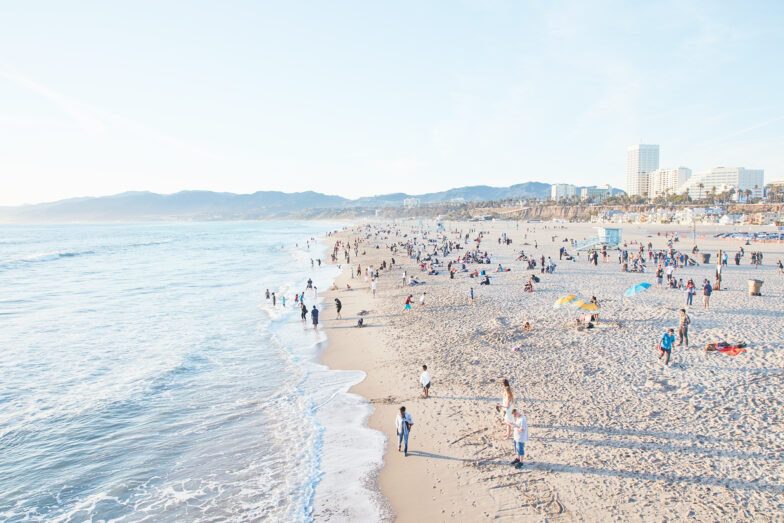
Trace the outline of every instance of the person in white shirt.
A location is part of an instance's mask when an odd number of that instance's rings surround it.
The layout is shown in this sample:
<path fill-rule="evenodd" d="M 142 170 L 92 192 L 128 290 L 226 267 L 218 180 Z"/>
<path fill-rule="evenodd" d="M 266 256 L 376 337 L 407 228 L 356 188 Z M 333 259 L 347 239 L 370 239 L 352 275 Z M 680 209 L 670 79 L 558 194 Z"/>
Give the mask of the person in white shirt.
<path fill-rule="evenodd" d="M 420 377 L 420 382 L 423 388 L 423 394 L 425 398 L 429 397 L 430 379 L 430 375 L 427 369 L 427 365 L 423 365 L 422 368 L 423 371 Z"/>
<path fill-rule="evenodd" d="M 529 435 L 528 430 L 527 421 L 524 415 L 515 408 L 512 413 L 514 421 L 513 423 L 508 423 L 509 427 L 514 429 L 514 446 L 516 457 L 511 463 L 511 465 L 518 467 L 522 465 L 522 461 L 525 453 L 525 444 L 528 440 Z"/>
<path fill-rule="evenodd" d="M 374 278 L 371 283 L 371 287 L 372 295 L 374 298 L 376 294 L 376 279 Z"/>
<path fill-rule="evenodd" d="M 426 293 L 423 293 L 420 298 L 420 307 L 423 308 L 425 304 L 425 297 Z"/>
<path fill-rule="evenodd" d="M 397 434 L 399 439 L 398 451 L 401 451 L 401 447 L 404 443 L 404 456 L 407 456 L 408 442 L 411 427 L 414 425 L 410 414 L 406 412 L 405 406 L 401 406 L 395 421 Z"/>

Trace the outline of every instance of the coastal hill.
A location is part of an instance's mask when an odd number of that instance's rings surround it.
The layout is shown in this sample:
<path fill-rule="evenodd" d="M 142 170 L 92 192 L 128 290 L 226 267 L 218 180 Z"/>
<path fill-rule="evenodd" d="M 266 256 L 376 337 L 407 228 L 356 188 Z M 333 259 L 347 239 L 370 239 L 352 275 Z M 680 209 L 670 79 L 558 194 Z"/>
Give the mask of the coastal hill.
<path fill-rule="evenodd" d="M 550 184 L 535 182 L 527 182 L 506 187 L 475 186 L 455 188 L 446 191 L 414 195 L 399 193 L 351 199 L 314 192 L 287 193 L 275 191 L 261 191 L 250 194 L 240 194 L 206 191 L 184 191 L 166 195 L 149 192 L 127 192 L 109 196 L 76 198 L 38 204 L 9 207 L 0 207 L 0 222 L 19 223 L 160 220 L 226 220 L 283 218 L 315 209 L 340 209 L 375 208 L 402 205 L 405 199 L 416 198 L 422 203 L 448 202 L 459 199 L 470 202 L 516 198 L 546 198 L 550 192 Z"/>

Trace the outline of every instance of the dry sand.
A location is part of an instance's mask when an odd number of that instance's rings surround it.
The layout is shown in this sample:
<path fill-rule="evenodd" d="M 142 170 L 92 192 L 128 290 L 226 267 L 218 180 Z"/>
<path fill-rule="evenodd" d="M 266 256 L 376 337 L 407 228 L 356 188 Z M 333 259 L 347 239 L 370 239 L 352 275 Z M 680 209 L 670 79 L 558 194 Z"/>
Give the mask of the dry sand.
<path fill-rule="evenodd" d="M 668 519 L 784 521 L 784 278 L 774 266 L 784 251 L 782 244 L 754 244 L 744 248 L 766 253 L 763 267 L 750 267 L 748 253 L 738 268 L 732 260 L 724 269 L 722 290 L 713 294 L 710 312 L 703 310 L 701 291 L 691 307 L 691 347 L 674 347 L 672 365 L 665 367 L 653 347 L 667 328 L 678 326 L 678 311 L 685 303 L 685 292 L 654 288 L 634 298 L 622 298 L 623 290 L 640 281 L 655 282 L 654 274 L 621 273 L 615 251 L 607 264 L 588 265 L 585 253 L 575 262 L 557 261 L 562 238 L 581 239 L 594 233 L 588 224 L 532 224 L 508 222 L 446 223 L 446 231 L 487 230 L 483 246 L 493 257 L 492 271 L 499 262 L 512 268 L 510 273 L 492 274 L 492 286 L 481 286 L 466 274 L 427 276 L 401 251 L 395 255 L 399 268 L 381 273 L 376 299 L 371 297 L 370 283 L 344 272 L 336 282 L 341 290 L 350 281 L 354 290 L 328 291 L 322 316 L 330 342 L 322 360 L 333 368 L 365 370 L 367 378 L 352 391 L 369 398 L 376 408 L 368 424 L 389 437 L 379 484 L 397 521 L 428 521 L 500 519 L 533 521 L 664 520 Z M 518 406 L 526 414 L 530 432 L 523 469 L 509 466 L 514 450 L 493 410 L 502 393 L 500 378 L 510 378 Z M 579 331 L 569 325 L 574 309 L 553 309 L 554 300 L 570 292 L 602 303 L 600 328 Z M 555 274 L 544 274 L 533 295 L 521 291 L 530 271 L 514 260 L 520 248 L 531 254 L 551 256 L 558 265 Z M 351 265 L 373 266 L 391 258 L 387 245 L 402 238 L 365 239 Z M 414 418 L 409 458 L 397 452 L 394 419 L 399 405 L 405 405 Z M 679 227 L 624 226 L 624 240 L 652 241 L 655 248 L 665 248 L 665 239 L 655 233 Z M 703 350 L 706 342 L 739 339 L 749 342 L 748 351 L 735 357 Z M 715 264 L 676 270 L 678 278 L 713 279 Z M 696 241 L 705 253 L 729 248 L 731 258 L 741 242 L 707 239 Z M 422 399 L 418 379 L 424 362 L 432 372 L 432 398 Z M 411 292 L 416 303 L 423 290 L 427 292 L 426 308 L 403 312 L 404 297 Z M 412 288 L 401 286 L 402 268 L 421 276 L 428 284 Z M 761 297 L 748 296 L 746 280 L 754 276 L 765 281 Z M 334 320 L 333 296 L 343 300 L 343 320 Z M 343 238 L 365 237 L 367 229 L 356 228 L 337 235 Z M 360 310 L 369 311 L 364 329 L 353 328 Z M 501 247 L 496 239 L 506 231 L 515 242 Z M 409 234 L 420 227 L 410 222 L 396 226 Z M 690 235 L 675 246 L 688 251 L 693 243 Z M 533 323 L 533 333 L 522 332 L 524 321 Z M 477 296 L 473 304 L 468 296 L 471 285 Z"/>

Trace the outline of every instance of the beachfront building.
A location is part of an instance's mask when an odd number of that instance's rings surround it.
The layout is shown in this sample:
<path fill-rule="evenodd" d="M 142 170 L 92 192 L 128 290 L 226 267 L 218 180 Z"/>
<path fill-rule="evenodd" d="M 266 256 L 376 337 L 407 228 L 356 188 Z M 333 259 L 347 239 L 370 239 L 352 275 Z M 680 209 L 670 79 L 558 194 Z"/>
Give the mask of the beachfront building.
<path fill-rule="evenodd" d="M 744 198 L 747 190 L 751 198 L 762 198 L 764 189 L 764 169 L 747 169 L 740 167 L 729 168 L 725 167 L 718 167 L 696 173 L 678 188 L 678 193 L 687 193 L 691 199 L 699 199 L 713 193 L 717 194 L 734 189 L 734 196 L 736 200 Z"/>
<path fill-rule="evenodd" d="M 407 198 L 403 200 L 403 206 L 408 209 L 412 208 L 417 207 L 420 205 L 420 200 L 417 198 Z"/>
<path fill-rule="evenodd" d="M 648 183 L 649 191 L 648 196 L 652 198 L 677 194 L 678 189 L 692 176 L 692 170 L 685 167 L 679 166 L 674 168 L 656 169 L 650 173 Z"/>
<path fill-rule="evenodd" d="M 651 173 L 659 168 L 659 145 L 647 144 L 640 144 L 627 148 L 627 154 L 626 175 L 627 179 L 626 191 L 629 196 L 641 196 L 646 197 L 650 195 L 650 191 L 649 182 Z"/>
<path fill-rule="evenodd" d="M 604 185 L 585 187 L 581 188 L 580 193 L 581 200 L 596 200 L 600 201 L 607 197 L 611 196 L 613 191 L 612 187 L 608 184 Z"/>
<path fill-rule="evenodd" d="M 562 200 L 563 199 L 568 199 L 576 195 L 577 188 L 575 185 L 567 184 L 553 184 L 551 187 L 551 199 L 554 201 Z"/>

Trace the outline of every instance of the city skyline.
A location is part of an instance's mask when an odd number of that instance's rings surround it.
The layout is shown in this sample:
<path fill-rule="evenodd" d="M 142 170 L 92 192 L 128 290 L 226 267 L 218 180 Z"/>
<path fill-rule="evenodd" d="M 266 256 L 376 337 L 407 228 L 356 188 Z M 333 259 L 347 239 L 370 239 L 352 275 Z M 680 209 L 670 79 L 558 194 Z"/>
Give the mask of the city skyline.
<path fill-rule="evenodd" d="M 349 2 L 307 6 L 237 2 L 222 8 L 172 3 L 108 4 L 79 10 L 54 2 L 5 4 L 0 10 L 4 25 L 0 40 L 0 170 L 4 183 L 0 205 L 15 205 L 136 190 L 171 193 L 186 189 L 250 193 L 261 190 L 314 191 L 351 198 L 398 192 L 418 194 L 474 185 L 506 186 L 527 181 L 586 185 L 607 184 L 626 189 L 626 171 L 619 152 L 633 143 L 659 143 L 662 167 L 688 166 L 694 173 L 722 165 L 764 168 L 767 180 L 784 179 L 784 102 L 778 92 L 784 73 L 775 66 L 784 55 L 784 5 L 774 4 L 695 3 L 664 2 L 653 5 L 511 2 L 380 6 Z"/>

